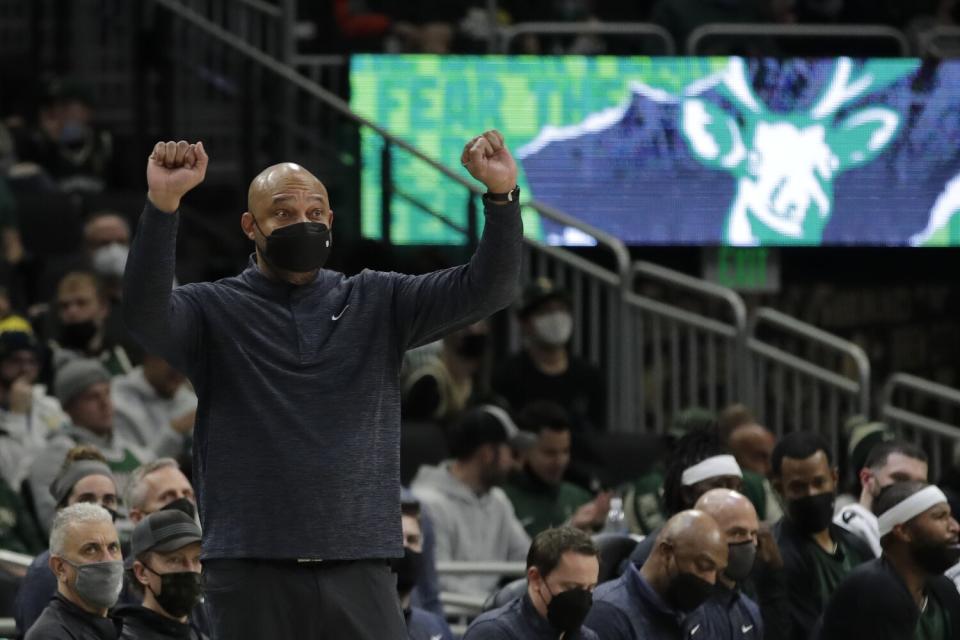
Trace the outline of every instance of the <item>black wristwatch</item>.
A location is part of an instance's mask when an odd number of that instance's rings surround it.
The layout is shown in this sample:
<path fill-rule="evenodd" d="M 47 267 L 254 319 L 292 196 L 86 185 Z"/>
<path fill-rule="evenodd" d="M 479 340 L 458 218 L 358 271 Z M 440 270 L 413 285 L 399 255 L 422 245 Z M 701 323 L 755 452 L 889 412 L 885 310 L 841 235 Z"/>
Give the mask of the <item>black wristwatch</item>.
<path fill-rule="evenodd" d="M 483 197 L 491 202 L 500 203 L 514 202 L 519 200 L 520 189 L 519 186 L 515 186 L 512 190 L 506 193 L 497 193 L 489 192 L 485 193 Z"/>

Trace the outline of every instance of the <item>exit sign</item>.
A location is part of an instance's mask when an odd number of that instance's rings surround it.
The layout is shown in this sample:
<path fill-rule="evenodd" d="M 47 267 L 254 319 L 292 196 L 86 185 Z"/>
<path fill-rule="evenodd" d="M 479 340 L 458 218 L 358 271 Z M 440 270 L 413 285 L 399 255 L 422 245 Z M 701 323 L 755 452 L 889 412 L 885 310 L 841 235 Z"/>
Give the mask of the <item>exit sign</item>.
<path fill-rule="evenodd" d="M 710 247 L 703 250 L 704 277 L 711 282 L 739 291 L 769 293 L 778 291 L 780 286 L 779 250 L 765 247 Z"/>

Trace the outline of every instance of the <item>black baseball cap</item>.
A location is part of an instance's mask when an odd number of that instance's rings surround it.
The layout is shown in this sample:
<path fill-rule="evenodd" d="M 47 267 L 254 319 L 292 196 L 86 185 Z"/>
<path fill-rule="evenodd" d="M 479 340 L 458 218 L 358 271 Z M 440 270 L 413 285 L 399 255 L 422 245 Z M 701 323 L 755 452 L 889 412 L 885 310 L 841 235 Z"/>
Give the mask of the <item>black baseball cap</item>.
<path fill-rule="evenodd" d="M 132 566 L 134 560 L 140 557 L 147 552 L 154 551 L 163 553 L 176 550 L 193 543 L 202 541 L 202 534 L 199 525 L 186 513 L 178 509 L 168 509 L 155 512 L 147 516 L 137 524 L 133 530 L 130 555 L 127 559 L 128 568 Z"/>
<path fill-rule="evenodd" d="M 524 287 L 516 314 L 523 319 L 539 307 L 549 301 L 558 300 L 569 306 L 571 302 L 569 293 L 547 278 L 541 277 L 534 280 Z"/>

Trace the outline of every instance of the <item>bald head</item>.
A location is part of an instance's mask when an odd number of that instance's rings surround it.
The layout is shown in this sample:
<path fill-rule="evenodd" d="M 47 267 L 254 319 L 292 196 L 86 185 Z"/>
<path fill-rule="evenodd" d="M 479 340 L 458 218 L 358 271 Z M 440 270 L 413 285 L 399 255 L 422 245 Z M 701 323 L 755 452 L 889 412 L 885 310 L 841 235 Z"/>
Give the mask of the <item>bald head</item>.
<path fill-rule="evenodd" d="M 248 210 L 256 214 L 264 208 L 268 208 L 278 200 L 295 200 L 298 195 L 312 201 L 322 201 L 325 206 L 329 207 L 328 196 L 325 186 L 310 172 L 298 164 L 287 162 L 273 165 L 265 169 L 252 180 L 248 192 Z"/>
<path fill-rule="evenodd" d="M 726 489 L 716 489 L 706 492 L 697 502 L 694 508 L 710 516 L 717 524 L 727 544 L 735 544 L 749 540 L 756 541 L 759 524 L 757 513 L 751 501 L 740 493 Z"/>
<path fill-rule="evenodd" d="M 706 513 L 696 510 L 686 510 L 674 515 L 666 524 L 657 539 L 653 551 L 640 570 L 643 577 L 665 600 L 678 610 L 689 611 L 697 607 L 711 592 L 711 587 L 716 584 L 719 575 L 727 566 L 728 546 L 716 522 Z"/>
<path fill-rule="evenodd" d="M 327 259 L 334 216 L 325 186 L 311 173 L 296 163 L 282 163 L 266 168 L 251 182 L 248 192 L 248 211 L 241 216 L 241 226 L 246 236 L 256 244 L 259 268 L 271 278 L 283 280 L 296 285 L 312 282 L 317 272 Z M 267 262 L 264 258 L 269 239 L 278 229 L 295 226 L 305 233 L 293 233 L 306 237 L 307 244 L 296 243 L 297 250 L 282 249 Z M 326 226 L 325 232 L 319 225 Z"/>
<path fill-rule="evenodd" d="M 771 432 L 761 425 L 753 423 L 737 427 L 731 434 L 728 441 L 728 446 L 742 468 L 766 477 L 770 475 L 772 451 L 775 445 L 775 438 Z"/>

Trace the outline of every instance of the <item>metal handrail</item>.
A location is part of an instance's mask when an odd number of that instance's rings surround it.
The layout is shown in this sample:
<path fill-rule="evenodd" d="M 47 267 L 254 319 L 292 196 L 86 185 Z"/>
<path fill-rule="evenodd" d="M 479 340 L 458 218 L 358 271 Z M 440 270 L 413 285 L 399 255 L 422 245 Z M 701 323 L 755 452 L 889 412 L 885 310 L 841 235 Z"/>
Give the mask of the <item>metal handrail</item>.
<path fill-rule="evenodd" d="M 158 4 L 180 17 L 207 31 L 212 36 L 268 70 L 299 88 L 309 95 L 321 101 L 338 113 L 361 126 L 369 128 L 386 141 L 402 149 L 474 194 L 481 195 L 485 192 L 478 184 L 468 180 L 450 168 L 428 156 L 411 144 L 392 134 L 384 127 L 369 119 L 354 112 L 347 102 L 297 71 L 294 67 L 276 59 L 175 0 L 153 0 Z M 616 261 L 618 274 L 626 282 L 630 266 L 629 252 L 623 242 L 614 236 L 581 221 L 546 204 L 531 200 L 525 205 L 551 220 L 563 225 L 575 228 L 593 237 L 598 243 L 612 252 Z"/>
<path fill-rule="evenodd" d="M 897 29 L 884 25 L 848 25 L 814 24 L 789 25 L 740 23 L 711 23 L 695 28 L 688 36 L 685 47 L 687 55 L 698 55 L 698 47 L 701 41 L 711 36 L 769 36 L 799 38 L 814 38 L 819 37 L 877 39 L 889 39 L 896 42 L 900 50 L 900 55 L 905 57 L 910 55 L 910 45 L 905 35 Z"/>
<path fill-rule="evenodd" d="M 883 391 L 883 400 L 886 405 L 892 401 L 892 395 L 898 386 L 922 392 L 940 399 L 953 402 L 960 406 L 960 390 L 913 375 L 904 373 L 895 373 L 888 378 Z"/>
<path fill-rule="evenodd" d="M 522 35 L 624 35 L 653 36 L 661 40 L 664 45 L 663 55 L 671 56 L 676 54 L 676 45 L 669 31 L 658 24 L 638 22 L 601 22 L 592 21 L 575 23 L 563 22 L 524 22 L 499 28 L 500 46 L 501 53 L 509 53 L 510 46 L 513 40 Z"/>
<path fill-rule="evenodd" d="M 238 2 L 262 13 L 274 18 L 281 18 L 283 15 L 283 9 L 280 7 L 261 0 L 238 0 Z"/>
<path fill-rule="evenodd" d="M 728 306 L 731 312 L 735 329 L 742 334 L 747 330 L 747 313 L 746 306 L 741 297 L 731 289 L 706 281 L 645 261 L 637 261 L 632 264 L 631 271 L 631 291 L 639 275 L 672 285 L 722 301 Z"/>
<path fill-rule="evenodd" d="M 23 554 L 7 550 L 0 550 L 0 563 L 4 563 L 25 568 L 30 566 L 34 559 L 34 557 L 26 554 Z"/>
<path fill-rule="evenodd" d="M 497 575 L 507 577 L 521 577 L 526 575 L 526 564 L 521 562 L 479 561 L 475 562 L 469 561 L 437 561 L 436 566 L 437 575 Z"/>
<path fill-rule="evenodd" d="M 757 337 L 758 327 L 764 323 L 768 323 L 780 329 L 815 341 L 830 347 L 849 357 L 856 364 L 860 411 L 866 415 L 869 411 L 870 377 L 870 365 L 869 360 L 862 348 L 857 345 L 783 313 L 769 308 L 760 308 L 755 312 L 748 342 L 752 349 L 755 345 L 763 343 Z M 820 369 L 820 367 L 808 363 L 809 367 Z M 848 378 L 838 376 L 846 380 L 850 382 Z"/>
<path fill-rule="evenodd" d="M 930 56 L 941 58 L 951 57 L 943 54 L 943 51 L 935 44 L 937 39 L 941 37 L 953 37 L 960 40 L 960 27 L 954 26 L 936 26 L 918 33 L 918 53 L 921 57 Z"/>

